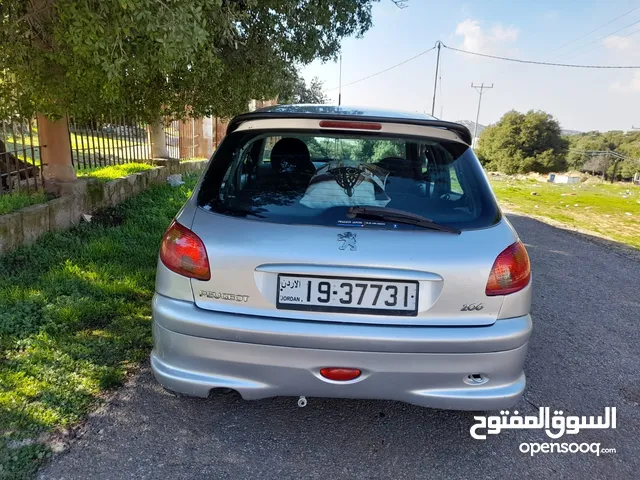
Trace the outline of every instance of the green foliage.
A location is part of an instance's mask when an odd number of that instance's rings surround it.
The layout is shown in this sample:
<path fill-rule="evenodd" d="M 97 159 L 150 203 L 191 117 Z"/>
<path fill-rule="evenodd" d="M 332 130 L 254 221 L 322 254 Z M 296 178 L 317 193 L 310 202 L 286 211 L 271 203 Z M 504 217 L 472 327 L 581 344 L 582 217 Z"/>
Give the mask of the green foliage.
<path fill-rule="evenodd" d="M 290 78 L 286 78 L 282 88 L 278 97 L 279 104 L 322 104 L 327 103 L 328 99 L 324 93 L 323 88 L 323 84 L 318 77 L 314 77 L 308 86 L 303 78 L 294 72 Z"/>
<path fill-rule="evenodd" d="M 153 291 L 158 248 L 163 233 L 172 218 L 190 194 L 197 178 L 193 176 L 185 176 L 186 184 L 176 188 L 165 185 L 154 187 L 116 208 L 95 216 L 91 224 L 82 224 L 73 230 L 45 235 L 34 245 L 20 249 L 0 259 L 0 410 L 0 478 L 24 478 L 34 471 L 48 453 L 47 446 L 36 442 L 39 436 L 76 423 L 98 402 L 104 390 L 120 385 L 128 372 L 147 357 L 151 346 L 150 304 Z"/>
<path fill-rule="evenodd" d="M 38 111 L 54 117 L 70 113 L 77 118 L 108 112 L 115 117 L 123 115 L 139 116 L 148 121 L 156 120 L 160 115 L 185 116 L 187 106 L 194 116 L 210 115 L 229 116 L 244 110 L 250 98 L 270 98 L 278 94 L 283 82 L 291 73 L 291 65 L 335 58 L 343 38 L 352 35 L 362 35 L 371 25 L 371 5 L 375 0 L 87 0 L 4 0 L 0 5 L 0 116 L 17 111 L 26 114 Z"/>
<path fill-rule="evenodd" d="M 35 192 L 13 191 L 15 192 L 0 194 L 0 215 L 10 213 L 25 207 L 46 202 L 50 199 L 44 192 Z"/>
<path fill-rule="evenodd" d="M 321 159 L 330 158 L 331 154 L 331 147 L 332 146 L 328 145 L 327 139 L 319 138 L 310 138 L 305 140 L 306 141 L 309 152 L 312 159 Z"/>
<path fill-rule="evenodd" d="M 388 140 L 386 141 L 379 141 L 375 142 L 373 149 L 373 153 L 371 157 L 371 162 L 377 162 L 385 158 L 390 157 L 399 157 L 404 158 L 406 154 L 405 151 L 405 145 L 404 141 L 398 141 Z"/>
<path fill-rule="evenodd" d="M 640 171 L 640 132 L 626 132 L 619 131 L 599 132 L 595 131 L 568 137 L 571 149 L 566 160 L 570 169 L 601 173 L 604 172 L 608 178 L 612 178 L 615 167 L 617 179 L 631 179 L 636 172 Z M 611 155 L 596 156 L 583 153 L 589 151 L 612 151 L 625 156 L 629 158 L 620 161 Z M 617 165 L 614 163 L 618 160 Z"/>
<path fill-rule="evenodd" d="M 534 172 L 545 173 L 553 171 L 563 171 L 566 167 L 565 158 L 568 142 L 562 137 L 559 123 L 550 115 L 544 112 L 531 110 L 525 114 L 514 111 L 507 112 L 499 122 L 486 128 L 480 136 L 477 151 L 478 156 L 486 169 L 500 171 L 508 174 Z"/>
<path fill-rule="evenodd" d="M 153 168 L 152 165 L 141 163 L 128 163 L 124 164 L 104 167 L 99 167 L 77 171 L 78 177 L 86 177 L 95 178 L 102 182 L 107 182 L 115 179 L 144 171 Z"/>

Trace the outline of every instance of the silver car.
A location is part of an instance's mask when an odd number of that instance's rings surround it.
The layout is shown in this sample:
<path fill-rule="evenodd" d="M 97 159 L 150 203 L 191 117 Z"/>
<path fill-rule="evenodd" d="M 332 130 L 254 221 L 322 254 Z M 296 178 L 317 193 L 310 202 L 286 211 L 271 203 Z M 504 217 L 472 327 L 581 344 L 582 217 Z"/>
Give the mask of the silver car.
<path fill-rule="evenodd" d="M 236 117 L 191 196 L 168 229 L 162 241 L 153 304 L 154 348 L 150 358 L 155 377 L 168 391 L 204 398 L 219 389 L 232 389 L 248 400 L 284 395 L 298 397 L 303 406 L 307 397 L 328 397 L 395 400 L 443 409 L 488 410 L 509 407 L 520 398 L 525 387 L 524 363 L 531 330 L 531 275 L 528 254 L 513 228 L 501 212 L 482 168 L 470 147 L 471 135 L 466 127 L 421 115 L 340 107 L 296 105 L 272 107 Z"/>

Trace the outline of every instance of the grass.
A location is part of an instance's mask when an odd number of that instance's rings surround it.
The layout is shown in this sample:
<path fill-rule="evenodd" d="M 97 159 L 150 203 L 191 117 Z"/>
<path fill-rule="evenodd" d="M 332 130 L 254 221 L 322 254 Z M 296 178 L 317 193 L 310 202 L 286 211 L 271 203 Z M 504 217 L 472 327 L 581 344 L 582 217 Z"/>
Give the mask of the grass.
<path fill-rule="evenodd" d="M 93 136 L 71 132 L 70 135 L 70 141 L 73 149 L 106 149 L 106 144 L 111 148 L 116 148 L 131 147 L 138 144 L 140 141 L 133 141 L 108 135 L 104 136 Z"/>
<path fill-rule="evenodd" d="M 0 215 L 7 214 L 28 206 L 47 202 L 51 198 L 43 192 L 32 192 L 14 191 L 14 192 L 2 194 L 0 196 Z"/>
<path fill-rule="evenodd" d="M 157 253 L 162 234 L 172 218 L 190 194 L 196 180 L 196 176 L 185 176 L 185 184 L 176 188 L 167 185 L 155 186 L 106 213 L 94 216 L 93 222 L 65 232 L 46 234 L 34 245 L 16 250 L 0 259 L 0 422 L 0 479 L 28 478 L 34 475 L 39 465 L 51 452 L 47 442 L 53 436 L 81 421 L 100 401 L 105 391 L 119 386 L 130 372 L 149 354 L 151 345 L 150 304 L 153 291 Z"/>
<path fill-rule="evenodd" d="M 507 177 L 507 179 L 492 178 L 492 184 L 497 197 L 504 206 L 514 211 L 548 218 L 578 229 L 590 232 L 640 249 L 640 187 L 632 185 L 588 183 L 583 183 L 576 185 L 568 185 L 545 183 L 534 180 L 516 179 Z"/>
<path fill-rule="evenodd" d="M 127 163 L 118 165 L 103 167 L 99 167 L 81 170 L 77 172 L 78 177 L 86 177 L 95 178 L 102 182 L 106 182 L 125 176 L 151 169 L 154 166 L 144 163 Z"/>

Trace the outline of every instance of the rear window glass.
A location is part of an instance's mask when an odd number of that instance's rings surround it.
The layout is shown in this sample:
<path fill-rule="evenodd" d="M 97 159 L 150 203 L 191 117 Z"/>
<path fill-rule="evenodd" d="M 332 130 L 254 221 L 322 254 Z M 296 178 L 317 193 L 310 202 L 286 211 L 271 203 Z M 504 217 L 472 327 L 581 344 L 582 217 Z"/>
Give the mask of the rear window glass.
<path fill-rule="evenodd" d="M 440 139 L 407 137 L 389 137 L 378 134 L 351 133 L 254 131 L 248 132 L 235 132 L 227 136 L 216 153 L 203 182 L 198 201 L 203 208 L 223 214 L 245 217 L 260 221 L 291 224 L 370 226 L 380 228 L 411 229 L 415 226 L 390 222 L 356 219 L 347 214 L 352 206 L 400 210 L 425 217 L 437 223 L 460 229 L 481 228 L 496 224 L 500 215 L 481 168 L 471 149 L 460 143 Z"/>

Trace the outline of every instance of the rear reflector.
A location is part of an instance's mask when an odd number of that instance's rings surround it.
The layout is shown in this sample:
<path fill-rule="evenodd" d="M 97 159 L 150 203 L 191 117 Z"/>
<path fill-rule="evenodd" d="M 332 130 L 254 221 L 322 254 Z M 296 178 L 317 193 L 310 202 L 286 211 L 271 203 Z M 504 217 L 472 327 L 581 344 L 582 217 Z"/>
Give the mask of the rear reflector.
<path fill-rule="evenodd" d="M 507 295 L 521 290 L 529 284 L 531 274 L 529 257 L 523 244 L 519 241 L 508 247 L 502 252 L 497 257 L 492 268 L 486 287 L 486 295 L 490 296 Z"/>
<path fill-rule="evenodd" d="M 320 370 L 321 375 L 326 378 L 330 380 L 339 381 L 347 381 L 352 380 L 359 377 L 361 373 L 360 369 L 346 368 L 342 368 L 333 367 L 329 368 L 324 368 Z"/>
<path fill-rule="evenodd" d="M 208 259 L 205 247 L 201 239 L 194 233 L 184 226 L 174 221 L 167 230 L 163 238 L 160 249 L 160 257 L 162 262 L 166 267 L 174 272 L 187 277 L 202 280 L 210 280 L 210 271 Z"/>
<path fill-rule="evenodd" d="M 319 122 L 319 126 L 323 128 L 355 129 L 362 130 L 374 130 L 378 131 L 382 129 L 382 125 L 379 123 L 366 122 L 348 121 L 324 120 Z"/>

